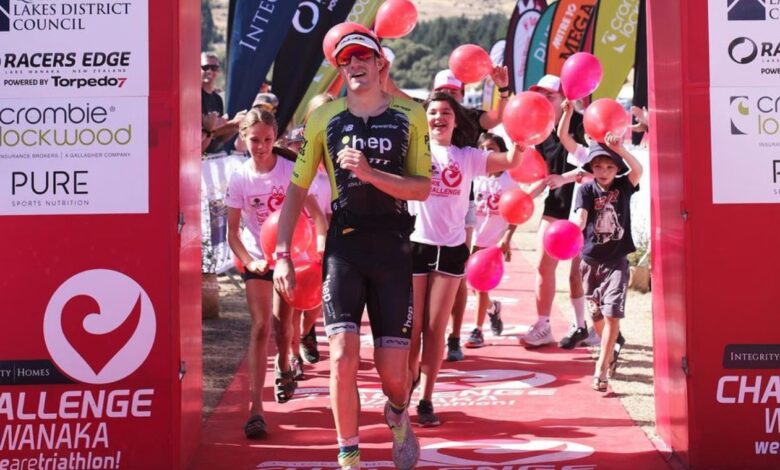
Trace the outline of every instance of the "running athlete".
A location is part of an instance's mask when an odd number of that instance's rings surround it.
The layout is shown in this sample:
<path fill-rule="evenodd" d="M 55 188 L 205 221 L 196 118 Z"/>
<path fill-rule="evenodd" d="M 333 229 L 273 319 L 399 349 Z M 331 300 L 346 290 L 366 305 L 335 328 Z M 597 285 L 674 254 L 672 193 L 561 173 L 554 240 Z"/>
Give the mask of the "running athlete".
<path fill-rule="evenodd" d="M 325 247 L 323 277 L 323 315 L 330 346 L 330 392 L 339 446 L 339 463 L 342 468 L 360 468 L 358 424 L 360 406 L 357 385 L 360 346 L 359 331 L 363 309 L 367 306 L 374 342 L 374 360 L 387 400 L 384 415 L 393 435 L 393 462 L 398 469 L 413 468 L 419 457 L 419 444 L 411 428 L 407 408 L 411 382 L 407 367 L 412 326 L 412 261 L 409 237 L 415 221 L 406 208 L 408 200 L 424 200 L 429 196 L 431 164 L 425 115 L 421 106 L 412 101 L 389 96 L 380 86 L 380 74 L 387 65 L 377 38 L 371 34 L 355 32 L 344 35 L 333 50 L 335 58 L 348 89 L 346 97 L 327 104 L 314 111 L 306 125 L 304 143 L 297 161 L 281 215 L 276 255 L 278 259 L 274 279 L 276 289 L 289 298 L 294 286 L 293 267 L 289 253 L 293 224 L 319 164 L 323 159 L 331 181 L 333 214 Z"/>
<path fill-rule="evenodd" d="M 422 397 L 417 408 L 419 425 L 436 426 L 441 423 L 434 413 L 431 400 L 444 353 L 445 330 L 470 252 L 466 245 L 465 218 L 468 209 L 469 189 L 474 178 L 508 169 L 519 164 L 521 147 L 515 146 L 508 152 L 489 152 L 468 146 L 467 130 L 469 122 L 461 106 L 448 94 L 435 91 L 425 103 L 426 115 L 430 133 L 433 168 L 431 196 L 426 202 L 413 202 L 413 209 L 417 217 L 413 234 L 414 290 L 414 322 L 412 352 L 409 365 L 416 379 L 421 370 Z M 422 359 L 418 366 L 418 357 L 421 351 Z"/>

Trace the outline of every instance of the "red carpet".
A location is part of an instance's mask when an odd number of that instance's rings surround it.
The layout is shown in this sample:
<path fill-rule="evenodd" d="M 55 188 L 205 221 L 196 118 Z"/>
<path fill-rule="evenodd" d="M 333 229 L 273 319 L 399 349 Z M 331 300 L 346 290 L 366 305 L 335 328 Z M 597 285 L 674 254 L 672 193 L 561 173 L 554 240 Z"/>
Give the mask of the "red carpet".
<path fill-rule="evenodd" d="M 653 470 L 669 468 L 642 431 L 634 425 L 614 393 L 603 395 L 590 389 L 593 361 L 584 347 L 570 352 L 551 347 L 531 351 L 518 346 L 516 335 L 523 333 L 535 319 L 533 301 L 533 273 L 531 267 L 517 251 L 494 298 L 503 301 L 504 337 L 492 338 L 486 320 L 486 339 L 489 347 L 465 350 L 465 361 L 444 364 L 434 398 L 434 407 L 443 424 L 439 428 L 414 428 L 421 440 L 422 452 L 418 468 L 529 470 L 573 470 L 610 469 Z M 269 424 L 269 437 L 261 441 L 247 441 L 243 435 L 243 425 L 247 417 L 248 386 L 245 360 L 204 429 L 201 446 L 193 466 L 195 470 L 240 469 L 336 468 L 336 438 L 328 397 L 328 365 L 325 338 L 319 338 L 324 360 L 314 366 L 306 366 L 307 380 L 300 383 L 294 399 L 282 406 L 273 402 L 272 387 L 266 387 L 266 419 Z M 382 419 L 382 408 L 385 402 L 370 360 L 370 329 L 365 321 L 363 358 L 359 379 L 362 408 L 360 440 L 362 468 L 393 468 L 390 453 L 390 432 Z M 559 312 L 554 312 L 553 327 L 557 339 L 565 333 L 568 324 Z M 467 337 L 473 321 L 473 309 L 469 307 L 462 336 Z"/>

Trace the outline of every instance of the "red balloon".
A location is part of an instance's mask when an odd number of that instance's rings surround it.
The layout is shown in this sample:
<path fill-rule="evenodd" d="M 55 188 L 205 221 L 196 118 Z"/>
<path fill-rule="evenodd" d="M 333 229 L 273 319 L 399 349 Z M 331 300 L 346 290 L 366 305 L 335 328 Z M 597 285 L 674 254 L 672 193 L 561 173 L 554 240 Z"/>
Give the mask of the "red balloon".
<path fill-rule="evenodd" d="M 511 224 L 519 225 L 527 221 L 533 215 L 534 205 L 532 198 L 519 188 L 513 188 L 503 193 L 499 201 L 499 213 L 505 220 Z"/>
<path fill-rule="evenodd" d="M 272 268 L 275 264 L 272 255 L 276 249 L 278 222 L 282 210 L 277 210 L 270 215 L 263 223 L 260 232 L 260 247 L 266 259 Z M 301 214 L 298 219 L 294 230 L 291 248 L 291 254 L 293 259 L 299 259 L 306 253 L 313 238 L 313 230 L 311 224 L 305 215 Z"/>
<path fill-rule="evenodd" d="M 343 22 L 332 27 L 326 34 L 323 40 L 323 51 L 325 58 L 329 61 L 332 66 L 337 67 L 337 65 L 333 52 L 338 42 L 347 34 L 355 32 L 359 32 L 367 34 L 372 34 L 369 29 L 359 23 L 349 22 Z"/>
<path fill-rule="evenodd" d="M 585 132 L 598 142 L 604 142 L 607 132 L 622 138 L 626 132 L 630 124 L 630 119 L 628 114 L 621 104 L 615 100 L 606 98 L 602 98 L 590 104 L 584 113 L 583 121 Z"/>
<path fill-rule="evenodd" d="M 380 38 L 400 38 L 405 36 L 413 30 L 416 24 L 418 17 L 418 13 L 414 4 L 408 0 L 388 0 L 381 5 L 376 15 L 374 30 Z"/>
<path fill-rule="evenodd" d="M 504 268 L 503 254 L 501 249 L 497 247 L 491 247 L 479 251 L 470 256 L 467 262 L 465 272 L 468 283 L 476 290 L 482 292 L 487 292 L 495 288 L 500 282 L 503 276 Z"/>
<path fill-rule="evenodd" d="M 561 73 L 561 85 L 563 88 L 563 92 L 567 99 L 571 100 L 575 100 L 583 98 L 591 94 L 598 88 L 603 76 L 602 67 L 599 60 L 592 54 L 585 52 L 578 52 L 569 57 L 564 63 Z"/>
<path fill-rule="evenodd" d="M 554 127 L 555 114 L 551 103 L 542 95 L 536 92 L 522 92 L 510 99 L 505 108 L 503 118 L 503 124 L 508 135 L 513 141 L 526 146 L 539 144 L 548 138 Z"/>
<path fill-rule="evenodd" d="M 575 224 L 567 220 L 557 220 L 549 225 L 543 236 L 543 246 L 548 255 L 559 260 L 568 260 L 573 258 L 580 253 L 584 244 L 584 240 L 582 232 Z"/>
<path fill-rule="evenodd" d="M 532 183 L 545 178 L 548 174 L 548 169 L 547 164 L 542 156 L 537 150 L 532 147 L 527 147 L 521 156 L 520 165 L 507 171 L 514 181 L 521 183 Z"/>
<path fill-rule="evenodd" d="M 322 304 L 322 264 L 318 262 L 306 262 L 295 268 L 295 287 L 292 294 L 294 298 L 288 299 L 290 304 L 294 309 L 305 311 L 313 309 Z"/>
<path fill-rule="evenodd" d="M 457 79 L 464 83 L 469 83 L 478 82 L 491 73 L 493 69 L 493 65 L 490 56 L 485 50 L 478 46 L 473 44 L 466 44 L 458 47 L 452 52 L 449 58 L 449 68 Z"/>

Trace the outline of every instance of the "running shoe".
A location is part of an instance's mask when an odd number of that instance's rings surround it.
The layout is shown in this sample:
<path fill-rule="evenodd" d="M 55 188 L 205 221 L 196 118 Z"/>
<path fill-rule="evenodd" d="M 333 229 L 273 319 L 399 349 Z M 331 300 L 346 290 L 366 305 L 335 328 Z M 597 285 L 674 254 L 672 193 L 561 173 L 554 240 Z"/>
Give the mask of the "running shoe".
<path fill-rule="evenodd" d="M 485 346 L 484 339 L 482 332 L 479 328 L 475 328 L 471 333 L 468 339 L 465 344 L 465 347 L 470 348 L 479 348 Z"/>
<path fill-rule="evenodd" d="M 464 355 L 460 346 L 460 337 L 449 337 L 447 343 L 447 355 L 446 360 L 450 362 L 460 361 L 464 359 Z"/>
<path fill-rule="evenodd" d="M 568 350 L 572 349 L 580 345 L 585 340 L 588 338 L 588 330 L 583 327 L 579 327 L 575 324 L 572 324 L 569 330 L 565 336 L 561 340 L 558 344 L 560 348 Z"/>
<path fill-rule="evenodd" d="M 502 334 L 503 330 L 503 322 L 500 315 L 502 305 L 500 301 L 492 300 L 493 312 L 488 311 L 488 317 L 490 321 L 491 331 L 494 336 L 498 336 Z"/>
<path fill-rule="evenodd" d="M 314 364 L 320 361 L 320 355 L 318 350 L 315 329 L 314 325 L 306 335 L 301 337 L 299 351 L 300 349 L 300 354 L 308 364 Z"/>
<path fill-rule="evenodd" d="M 396 415 L 391 409 L 390 403 L 387 401 L 384 411 L 385 420 L 393 434 L 393 441 L 392 454 L 394 466 L 399 469 L 405 470 L 414 468 L 419 458 L 420 452 L 419 442 L 412 429 L 408 413 L 406 409 L 400 415 Z"/>
<path fill-rule="evenodd" d="M 432 402 L 424 399 L 419 401 L 417 408 L 418 424 L 424 427 L 432 427 L 439 426 L 441 423 L 437 416 L 434 414 Z"/>
<path fill-rule="evenodd" d="M 520 338 L 521 343 L 528 347 L 540 347 L 555 342 L 551 330 L 549 322 L 538 322 L 532 326 L 528 333 Z"/>

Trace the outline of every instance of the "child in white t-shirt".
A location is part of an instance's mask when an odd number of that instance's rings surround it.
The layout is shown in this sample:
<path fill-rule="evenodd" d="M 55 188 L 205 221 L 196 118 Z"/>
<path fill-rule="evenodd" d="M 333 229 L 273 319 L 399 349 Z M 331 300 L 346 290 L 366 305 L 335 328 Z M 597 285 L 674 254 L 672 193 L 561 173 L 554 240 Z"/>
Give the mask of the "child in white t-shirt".
<path fill-rule="evenodd" d="M 475 196 L 477 223 L 475 230 L 476 236 L 472 253 L 484 248 L 498 246 L 502 249 L 506 261 L 511 260 L 511 249 L 510 244 L 516 225 L 509 224 L 500 214 L 498 209 L 499 201 L 503 192 L 519 187 L 507 172 L 503 171 L 484 176 L 480 176 L 475 179 L 473 184 Z M 488 292 L 475 292 L 478 298 L 475 319 L 475 326 L 465 344 L 466 348 L 479 348 L 485 345 L 482 329 L 486 314 L 489 318 L 493 335 L 498 336 L 503 332 L 503 322 L 500 315 L 501 307 L 501 301 L 491 300 Z M 483 133 L 479 139 L 478 144 L 481 150 L 496 152 L 506 152 L 507 148 L 502 137 L 489 133 Z"/>
<path fill-rule="evenodd" d="M 422 397 L 417 408 L 419 423 L 424 426 L 436 426 L 441 423 L 434 413 L 431 402 L 434 386 L 443 358 L 446 327 L 470 251 L 465 244 L 465 218 L 468 207 L 470 184 L 477 177 L 504 170 L 519 164 L 520 154 L 514 147 L 509 153 L 489 152 L 466 146 L 470 123 L 461 106 L 450 96 L 435 91 L 425 104 L 431 143 L 432 165 L 431 191 L 427 201 L 410 203 L 412 213 L 416 214 L 415 230 L 412 234 L 414 315 L 410 356 L 410 368 L 415 378 L 422 374 Z"/>
<path fill-rule="evenodd" d="M 259 438 L 265 436 L 267 426 L 263 416 L 262 391 L 265 380 L 268 339 L 271 329 L 271 313 L 277 321 L 275 340 L 278 352 L 275 363 L 276 376 L 275 385 L 275 399 L 282 404 L 292 397 L 296 386 L 289 359 L 290 337 L 292 330 L 290 305 L 273 289 L 271 269 L 259 245 L 261 227 L 271 213 L 281 208 L 292 173 L 293 163 L 274 154 L 273 147 L 277 131 L 277 123 L 272 113 L 253 109 L 249 111 L 238 127 L 251 156 L 231 177 L 226 196 L 226 204 L 228 208 L 228 242 L 234 254 L 245 268 L 244 276 L 248 307 L 252 320 L 249 349 L 250 417 L 243 429 L 247 438 Z M 314 218 L 318 233 L 325 234 L 325 220 L 314 198 L 308 198 L 306 208 Z M 244 225 L 244 230 L 240 229 L 240 220 Z"/>

